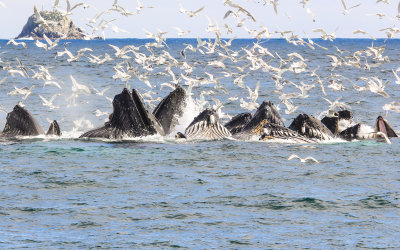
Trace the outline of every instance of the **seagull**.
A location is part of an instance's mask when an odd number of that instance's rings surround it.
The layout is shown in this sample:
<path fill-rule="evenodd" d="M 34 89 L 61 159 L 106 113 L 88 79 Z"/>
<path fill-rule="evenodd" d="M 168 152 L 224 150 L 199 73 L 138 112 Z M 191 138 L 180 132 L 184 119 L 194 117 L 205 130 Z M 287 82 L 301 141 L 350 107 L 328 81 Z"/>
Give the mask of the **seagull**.
<path fill-rule="evenodd" d="M 143 4 L 139 1 L 141 0 L 137 0 L 138 4 L 138 7 L 136 7 L 137 13 L 138 15 L 142 9 L 145 8 L 155 8 L 152 6 L 145 6 L 147 7 L 143 6 Z"/>
<path fill-rule="evenodd" d="M 132 58 L 131 57 L 126 55 L 126 53 L 129 51 L 126 51 L 128 47 L 126 45 L 125 47 L 121 49 L 118 47 L 114 45 L 110 44 L 108 45 L 113 48 L 116 52 L 115 51 L 115 56 L 119 58 L 126 59 Z"/>
<path fill-rule="evenodd" d="M 400 84 L 400 78 L 397 73 L 398 70 L 399 72 L 400 68 L 399 67 L 396 71 L 392 70 L 393 73 L 396 79 L 395 83 L 398 84 Z"/>
<path fill-rule="evenodd" d="M 386 4 L 390 4 L 390 1 L 388 0 L 377 0 L 376 3 L 380 3 L 381 2 Z"/>
<path fill-rule="evenodd" d="M 48 45 L 46 50 L 50 50 L 56 47 L 57 45 L 58 47 L 58 42 L 59 42 L 61 38 L 56 39 L 54 42 L 49 39 L 46 35 L 47 34 L 43 34 L 43 37 L 48 44 L 49 46 Z"/>
<path fill-rule="evenodd" d="M 27 98 L 32 92 L 35 86 L 33 86 L 35 85 L 31 86 L 31 88 L 24 87 L 22 88 L 17 88 L 15 85 L 14 88 L 15 90 L 8 93 L 8 95 L 23 95 L 23 100 L 26 100 Z"/>
<path fill-rule="evenodd" d="M 386 116 L 388 111 L 393 111 L 397 113 L 400 113 L 400 103 L 398 102 L 393 101 L 393 102 L 386 104 L 382 106 L 382 109 L 386 111 Z"/>
<path fill-rule="evenodd" d="M 84 5 L 84 3 L 80 3 L 76 4 L 71 8 L 71 5 L 69 1 L 70 0 L 66 0 L 67 8 L 67 10 L 66 11 L 58 9 L 59 11 L 63 13 L 64 17 L 65 16 L 71 15 L 73 10 L 78 7 L 82 5 Z"/>
<path fill-rule="evenodd" d="M 353 84 L 353 86 L 356 90 L 361 92 L 364 91 L 369 90 L 370 92 L 378 94 L 385 97 L 389 97 L 389 96 L 384 90 L 384 89 L 389 81 L 390 83 L 390 80 L 388 80 L 384 83 L 383 84 L 382 80 L 375 76 L 370 78 L 361 77 L 360 79 L 368 83 L 367 84 L 367 85 L 363 87 L 358 86 Z"/>
<path fill-rule="evenodd" d="M 351 109 L 351 107 L 347 104 L 343 102 L 339 102 L 339 100 L 343 97 L 341 96 L 334 101 L 333 102 L 326 98 L 322 97 L 325 100 L 330 104 L 329 109 L 330 110 L 335 110 L 336 106 L 337 107 L 343 110 L 347 109 Z"/>
<path fill-rule="evenodd" d="M 391 142 L 385 133 L 381 132 L 376 132 L 376 138 L 383 138 L 387 144 L 391 144 Z"/>
<path fill-rule="evenodd" d="M 319 161 L 314 158 L 310 156 L 309 156 L 305 158 L 301 158 L 295 154 L 293 154 L 289 156 L 288 159 L 289 160 L 291 160 L 295 158 L 299 159 L 302 163 L 306 163 L 308 161 L 314 161 L 314 163 L 320 163 Z"/>
<path fill-rule="evenodd" d="M 181 28 L 177 27 L 172 27 L 178 31 L 178 36 L 182 36 L 185 35 L 185 34 L 190 32 L 190 30 L 183 31 Z"/>
<path fill-rule="evenodd" d="M 249 17 L 255 22 L 256 22 L 256 20 L 254 16 L 248 11 L 241 6 L 237 4 L 235 4 L 230 0 L 225 0 L 224 5 L 229 5 L 230 7 L 237 8 L 239 13 L 240 12 L 241 12 L 245 14 Z M 274 9 L 276 9 L 275 5 L 274 4 Z"/>
<path fill-rule="evenodd" d="M 43 106 L 47 106 L 51 109 L 55 109 L 59 108 L 59 106 L 55 106 L 54 107 L 53 102 L 57 96 L 61 95 L 59 94 L 54 94 L 50 99 L 50 100 L 45 99 L 45 98 L 40 95 L 39 96 L 43 102 L 43 104 L 42 102 Z"/>
<path fill-rule="evenodd" d="M 281 103 L 285 105 L 286 107 L 285 113 L 289 115 L 290 114 L 294 113 L 297 110 L 298 106 L 296 106 L 291 102 L 287 99 L 283 99 L 282 101 L 281 99 Z"/>
<path fill-rule="evenodd" d="M 75 56 L 65 47 L 64 51 L 61 52 L 57 52 L 56 57 L 60 56 L 64 56 L 62 55 L 67 54 L 70 58 L 66 60 L 70 63 L 74 61 L 76 61 L 81 57 L 83 56 L 84 52 L 88 51 L 92 52 L 93 50 L 89 48 L 83 48 L 79 50 L 76 56 Z"/>
<path fill-rule="evenodd" d="M 190 17 L 193 17 L 198 15 L 198 13 L 202 11 L 205 7 L 205 6 L 202 7 L 195 11 L 190 11 L 184 8 L 182 4 L 180 3 L 179 2 L 180 9 L 179 11 L 184 14 L 186 14 Z"/>
<path fill-rule="evenodd" d="M 94 86 L 91 86 L 92 88 L 96 93 L 96 95 L 103 96 L 105 95 L 103 94 L 111 88 L 111 86 L 109 86 L 107 87 L 101 91 L 97 90 Z"/>
<path fill-rule="evenodd" d="M 344 8 L 344 10 L 343 14 L 345 14 L 349 13 L 349 10 L 353 8 L 359 7 L 361 4 L 362 3 L 353 6 L 349 8 L 348 9 L 345 1 L 346 0 L 341 0 L 342 4 Z"/>
<path fill-rule="evenodd" d="M 37 40 L 36 39 L 35 44 L 38 48 L 44 48 L 47 52 L 48 48 L 47 44 L 43 43 L 39 40 Z"/>
<path fill-rule="evenodd" d="M 20 45 L 24 47 L 25 48 L 27 48 L 27 46 L 25 42 L 17 42 L 13 39 L 10 39 L 7 43 L 6 45 L 9 45 L 10 43 L 16 46 Z"/>
<path fill-rule="evenodd" d="M 35 18 L 35 22 L 39 23 L 45 27 L 45 28 L 49 30 L 50 28 L 46 21 L 44 19 L 40 14 L 38 10 L 37 9 L 36 5 L 34 5 L 34 12 Z"/>
<path fill-rule="evenodd" d="M 96 110 L 93 112 L 97 117 L 102 116 L 107 116 L 110 114 L 108 112 L 104 112 L 99 110 L 98 108 L 97 110 Z"/>
<path fill-rule="evenodd" d="M 322 33 L 321 38 L 324 40 L 328 40 L 333 41 L 336 37 L 335 33 L 336 31 L 330 34 L 327 33 L 324 29 L 320 28 L 318 29 L 314 29 L 311 31 L 318 33 L 316 32 Z"/>
<path fill-rule="evenodd" d="M 53 85 L 60 89 L 61 89 L 61 87 L 58 82 L 54 81 L 45 81 L 43 87 L 47 85 Z"/>
<path fill-rule="evenodd" d="M 310 8 L 307 7 L 306 12 L 312 16 L 313 23 L 314 22 L 316 21 L 316 17 L 314 13 L 312 12 Z"/>
<path fill-rule="evenodd" d="M 78 94 L 81 93 L 87 94 L 91 94 L 91 93 L 90 89 L 86 86 L 82 84 L 80 84 L 76 81 L 72 75 L 70 75 L 71 80 L 73 84 L 72 89 L 73 92 L 77 92 Z"/>
<path fill-rule="evenodd" d="M 259 106 L 259 105 L 256 101 L 258 97 L 258 93 L 260 85 L 260 82 L 258 82 L 253 92 L 247 85 L 247 88 L 249 92 L 249 97 L 246 98 L 250 100 L 250 102 L 246 102 L 242 97 L 240 100 L 240 107 L 241 107 L 247 110 L 251 110 L 250 111 L 258 108 Z"/>

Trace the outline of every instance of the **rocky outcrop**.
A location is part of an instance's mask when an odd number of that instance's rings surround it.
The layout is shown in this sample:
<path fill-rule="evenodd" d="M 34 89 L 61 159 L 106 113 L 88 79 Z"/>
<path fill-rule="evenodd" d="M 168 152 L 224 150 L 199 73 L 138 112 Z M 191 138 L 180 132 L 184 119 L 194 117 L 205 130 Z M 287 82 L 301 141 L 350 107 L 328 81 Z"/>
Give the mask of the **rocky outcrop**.
<path fill-rule="evenodd" d="M 55 39 L 59 38 L 64 39 L 85 39 L 85 37 L 88 37 L 83 29 L 75 26 L 72 20 L 58 11 L 39 11 L 36 13 L 37 10 L 35 8 L 35 13 L 31 16 L 29 18 L 27 22 L 23 28 L 21 33 L 18 35 L 17 39 L 23 38 L 27 38 L 31 37 L 34 39 L 44 39 L 44 35 L 51 39 Z M 36 14 L 39 13 L 39 15 Z"/>

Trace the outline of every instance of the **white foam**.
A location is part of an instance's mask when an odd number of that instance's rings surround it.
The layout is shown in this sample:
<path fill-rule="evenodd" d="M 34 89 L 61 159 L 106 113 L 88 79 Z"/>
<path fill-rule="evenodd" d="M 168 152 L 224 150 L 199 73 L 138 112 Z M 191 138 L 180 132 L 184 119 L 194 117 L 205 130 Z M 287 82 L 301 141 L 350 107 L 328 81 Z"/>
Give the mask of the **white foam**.
<path fill-rule="evenodd" d="M 373 128 L 370 126 L 363 124 L 361 124 L 360 129 L 358 134 L 359 138 L 366 139 L 368 139 L 373 138 L 374 133 L 375 133 Z"/>
<path fill-rule="evenodd" d="M 183 111 L 183 115 L 179 118 L 178 122 L 179 124 L 172 130 L 171 135 L 174 136 L 177 132 L 181 132 L 183 133 L 188 126 L 193 120 L 196 116 L 200 114 L 201 110 L 202 112 L 204 108 L 204 103 L 202 103 L 198 100 L 194 100 L 190 95 L 187 99 L 187 102 L 185 107 Z"/>
<path fill-rule="evenodd" d="M 355 122 L 351 120 L 341 119 L 340 121 L 339 119 L 338 127 L 338 131 L 339 133 L 346 129 L 355 125 L 357 124 Z"/>

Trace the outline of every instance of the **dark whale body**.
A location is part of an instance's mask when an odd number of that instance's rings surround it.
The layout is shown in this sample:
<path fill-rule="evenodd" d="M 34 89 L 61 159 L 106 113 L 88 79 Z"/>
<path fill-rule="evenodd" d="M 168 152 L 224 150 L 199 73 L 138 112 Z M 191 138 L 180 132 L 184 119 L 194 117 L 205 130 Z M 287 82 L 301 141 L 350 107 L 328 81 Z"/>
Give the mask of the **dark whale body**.
<path fill-rule="evenodd" d="M 27 136 L 36 136 L 44 133 L 43 129 L 39 126 L 35 118 L 24 108 L 17 104 L 13 109 L 13 111 L 7 114 L 6 123 L 2 135 L 4 137 Z"/>
<path fill-rule="evenodd" d="M 321 121 L 310 115 L 304 113 L 299 115 L 298 115 L 293 121 L 289 127 L 289 129 L 296 131 L 299 134 L 306 137 L 310 138 L 314 138 L 320 140 L 326 140 L 333 139 L 334 136 L 328 128 L 323 125 Z"/>
<path fill-rule="evenodd" d="M 61 130 L 57 121 L 55 120 L 52 122 L 51 123 L 47 132 L 46 135 L 53 135 L 60 136 L 62 135 Z"/>
<path fill-rule="evenodd" d="M 36 136 L 44 134 L 43 130 L 38 123 L 31 113 L 24 108 L 19 105 L 16 105 L 11 112 L 7 114 L 5 127 L 3 131 L 0 135 L 2 137 L 30 136 Z M 49 129 L 46 135 L 55 135 L 60 136 L 61 132 L 60 127 L 55 119 L 50 125 Z"/>
<path fill-rule="evenodd" d="M 278 111 L 273 103 L 269 101 L 264 101 L 259 107 L 252 118 L 246 125 L 242 130 L 241 132 L 248 132 L 254 129 L 258 126 L 259 126 L 262 121 L 267 120 L 269 124 L 270 123 L 275 124 L 282 126 L 284 126 L 283 120 L 280 116 Z"/>
<path fill-rule="evenodd" d="M 325 116 L 321 121 L 334 135 L 338 135 L 340 133 L 339 128 L 339 122 L 343 120 L 351 121 L 353 117 L 353 113 L 351 111 L 347 110 L 340 110 L 342 111 L 335 112 L 331 115 L 329 116 Z"/>
<path fill-rule="evenodd" d="M 154 110 L 153 114 L 157 119 L 162 126 L 165 134 L 170 134 L 171 130 L 178 124 L 178 118 L 183 115 L 183 111 L 186 105 L 186 92 L 181 86 L 177 85 L 175 90 L 169 93 L 169 95 L 164 98 L 157 106 Z"/>
<path fill-rule="evenodd" d="M 113 111 L 108 122 L 102 127 L 91 130 L 81 135 L 80 138 L 98 138 L 117 139 L 121 139 L 124 137 L 138 137 L 158 134 L 165 135 L 163 128 L 153 114 L 148 112 L 144 104 L 137 91 L 133 88 L 132 93 L 127 89 L 125 87 L 122 92 L 114 97 L 113 104 Z"/>
<path fill-rule="evenodd" d="M 254 115 L 244 127 L 239 132 L 234 135 L 235 138 L 240 139 L 248 140 L 255 136 L 261 136 L 262 130 L 263 125 L 269 123 L 278 125 L 284 127 L 283 119 L 281 118 L 277 109 L 273 103 L 269 101 L 264 101 L 258 108 Z"/>
<path fill-rule="evenodd" d="M 398 137 L 397 135 L 391 126 L 386 119 L 385 120 L 382 116 L 378 116 L 376 120 L 374 129 L 374 133 L 368 134 L 362 134 L 361 131 L 361 124 L 359 123 L 344 130 L 339 134 L 340 137 L 346 140 L 363 139 L 379 138 L 378 132 L 380 132 L 386 135 L 386 137 L 390 138 L 394 137 Z"/>
<path fill-rule="evenodd" d="M 235 116 L 228 122 L 224 125 L 231 133 L 233 135 L 239 133 L 246 125 L 252 118 L 252 114 L 247 112 L 245 113 L 241 113 Z"/>

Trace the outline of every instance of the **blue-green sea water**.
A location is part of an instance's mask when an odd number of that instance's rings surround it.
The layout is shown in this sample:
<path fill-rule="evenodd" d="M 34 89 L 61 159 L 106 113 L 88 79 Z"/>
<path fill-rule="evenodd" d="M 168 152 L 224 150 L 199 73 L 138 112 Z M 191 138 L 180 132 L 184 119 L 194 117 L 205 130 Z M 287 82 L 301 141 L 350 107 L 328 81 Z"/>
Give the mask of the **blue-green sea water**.
<path fill-rule="evenodd" d="M 283 248 L 339 249 L 360 248 L 400 248 L 400 157 L 400 139 L 392 138 L 390 144 L 372 140 L 347 142 L 339 141 L 317 144 L 290 144 L 269 142 L 228 140 L 216 141 L 177 141 L 172 136 L 110 141 L 77 139 L 83 132 L 103 124 L 107 116 L 95 116 L 95 109 L 111 113 L 113 104 L 103 96 L 92 94 L 79 96 L 74 104 L 67 99 L 72 95 L 70 74 L 80 83 L 100 89 L 111 86 L 105 95 L 111 98 L 128 85 L 111 77 L 116 73 L 112 68 L 124 60 L 116 58 L 110 44 L 120 47 L 130 44 L 140 46 L 150 41 L 137 39 L 114 39 L 102 41 L 73 41 L 65 46 L 75 54 L 80 48 L 90 47 L 93 51 L 85 55 L 111 55 L 115 60 L 99 65 L 93 64 L 84 56 L 77 62 L 67 62 L 67 57 L 55 57 L 56 51 L 63 51 L 63 40 L 56 49 L 47 51 L 37 48 L 32 41 L 27 41 L 27 49 L 6 44 L 6 40 L 0 40 L 1 78 L 8 77 L 0 86 L 0 103 L 8 113 L 21 100 L 21 96 L 7 94 L 15 88 L 35 86 L 31 95 L 23 102 L 45 130 L 49 126 L 46 118 L 59 121 L 63 134 L 62 138 L 30 137 L 0 141 L 0 248 L 26 248 L 39 249 L 66 248 L 70 249 L 95 248 L 188 248 L 192 249 Z M 400 99 L 400 85 L 396 84 L 392 70 L 400 66 L 400 40 L 383 40 L 337 39 L 334 43 L 318 40 L 327 50 L 289 45 L 285 40 L 273 39 L 261 44 L 284 59 L 291 52 L 301 53 L 306 59 L 309 71 L 318 68 L 317 73 L 324 79 L 332 74 L 341 74 L 345 91 L 334 91 L 326 86 L 327 98 L 332 101 L 340 97 L 350 105 L 356 120 L 372 127 L 377 116 L 387 114 L 381 106 Z M 219 59 L 218 55 L 186 52 L 186 60 L 179 52 L 188 44 L 197 45 L 196 39 L 168 39 L 167 46 L 154 52 L 158 56 L 164 49 L 179 61 L 186 61 L 195 67 L 190 77 L 207 77 L 206 72 L 218 77 L 229 94 L 210 85 L 199 86 L 193 90 L 193 98 L 198 99 L 201 91 L 212 90 L 216 93 L 204 98 L 212 105 L 214 97 L 223 103 L 222 112 L 231 115 L 246 111 L 239 106 L 239 99 L 248 97 L 248 91 L 234 84 L 232 78 L 223 76 L 221 68 L 207 65 L 207 61 Z M 327 55 L 337 55 L 335 46 L 349 51 L 348 55 L 372 45 L 376 47 L 383 46 L 390 61 L 369 70 L 363 68 L 339 67 L 331 72 L 331 60 Z M 317 116 L 330 106 L 323 98 L 320 88 L 316 85 L 307 98 L 294 100 L 298 108 L 293 114 L 286 114 L 284 104 L 278 106 L 287 126 L 301 111 Z M 252 90 L 260 80 L 259 102 L 269 100 L 279 104 L 279 99 L 271 73 L 247 68 L 244 81 Z M 44 81 L 7 74 L 6 66 L 18 67 L 17 56 L 25 66 L 37 71 L 38 64 L 46 66 L 62 88 L 42 85 Z M 384 81 L 390 80 L 385 89 L 390 96 L 386 98 L 370 92 L 358 93 L 351 84 L 364 85 L 359 78 L 376 76 Z M 162 66 L 155 66 L 148 76 L 155 97 L 164 97 L 171 90 L 166 87 L 160 90 L 160 85 L 172 79 Z M 313 83 L 315 79 L 306 73 L 297 74 L 288 72 L 283 77 L 297 83 Z M 400 114 L 390 111 L 386 117 L 397 133 L 400 129 Z M 230 49 L 238 51 L 252 45 L 255 40 L 234 40 Z M 142 93 L 150 90 L 144 83 L 134 77 L 127 83 Z M 287 160 L 292 154 L 315 157 L 320 163 Z M 39 95 L 48 98 L 58 93 L 54 103 L 59 108 L 51 109 L 43 105 Z M 1 112 L 0 127 L 4 126 L 7 113 Z M 228 69 L 233 70 L 234 62 L 225 60 Z M 181 121 L 180 131 L 188 124 L 189 120 Z M 277 55 L 270 63 L 277 65 L 279 61 Z M 179 76 L 181 72 L 177 66 L 173 70 Z M 228 101 L 228 97 L 238 97 L 237 101 Z M 287 85 L 287 93 L 296 90 Z M 366 56 L 368 63 L 373 64 L 374 60 Z M 141 51 L 149 55 L 145 48 L 141 46 Z M 192 117 L 199 112 L 194 108 Z"/>

